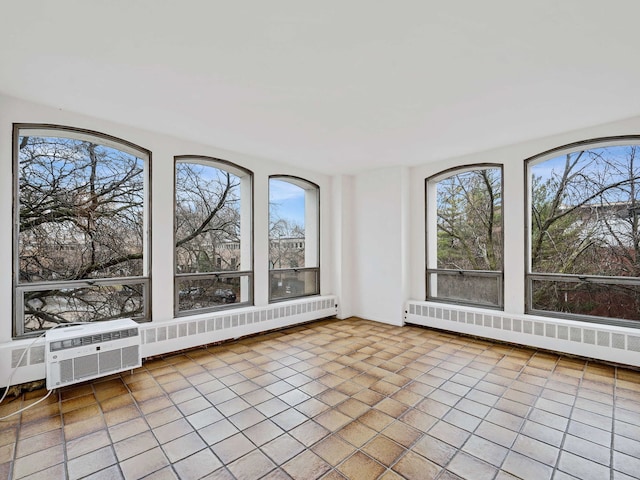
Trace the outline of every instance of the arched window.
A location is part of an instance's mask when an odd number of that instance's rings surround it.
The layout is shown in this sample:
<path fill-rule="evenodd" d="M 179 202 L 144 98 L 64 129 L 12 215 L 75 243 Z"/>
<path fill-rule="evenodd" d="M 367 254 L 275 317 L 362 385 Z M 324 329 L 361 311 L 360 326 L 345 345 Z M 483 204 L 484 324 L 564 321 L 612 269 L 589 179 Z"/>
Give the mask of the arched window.
<path fill-rule="evenodd" d="M 252 172 L 226 161 L 207 157 L 191 156 L 180 156 L 175 158 L 175 311 L 176 315 L 215 310 L 227 307 L 253 304 L 252 220 Z"/>
<path fill-rule="evenodd" d="M 19 336 L 47 329 L 61 323 L 86 322 L 125 317 L 141 320 L 149 318 L 148 208 L 148 178 L 150 155 L 148 151 L 125 141 L 96 132 L 50 125 L 16 124 L 14 128 L 14 236 L 15 335 Z"/>
<path fill-rule="evenodd" d="M 640 199 L 640 137 L 614 137 L 573 144 L 552 150 L 526 160 L 528 184 L 528 236 L 527 312 L 545 315 L 561 316 L 603 323 L 613 323 L 637 326 L 640 319 Z"/>
<path fill-rule="evenodd" d="M 316 184 L 300 178 L 288 176 L 271 176 L 269 184 L 269 258 L 270 278 L 269 299 L 273 301 L 311 295 L 320 294 L 319 269 L 319 188 Z"/>
<path fill-rule="evenodd" d="M 503 301 L 502 168 L 496 165 L 478 165 L 447 170 L 426 180 L 427 226 L 427 267 L 426 272 L 427 300 L 495 308 L 503 307 Z"/>

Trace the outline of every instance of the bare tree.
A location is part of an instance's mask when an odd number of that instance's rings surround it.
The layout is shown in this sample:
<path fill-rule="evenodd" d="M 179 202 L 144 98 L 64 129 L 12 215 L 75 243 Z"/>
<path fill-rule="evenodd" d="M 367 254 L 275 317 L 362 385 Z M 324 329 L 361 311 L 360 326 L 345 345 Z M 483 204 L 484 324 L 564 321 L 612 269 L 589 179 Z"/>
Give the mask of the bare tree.
<path fill-rule="evenodd" d="M 453 175 L 439 182 L 437 189 L 438 215 L 438 268 L 465 270 L 498 270 L 502 269 L 501 202 L 501 188 L 500 169 L 480 169 Z"/>
<path fill-rule="evenodd" d="M 304 267 L 304 245 L 305 237 L 304 228 L 291 219 L 282 218 L 277 215 L 277 209 L 271 206 L 270 224 L 269 233 L 270 244 L 269 249 L 269 257 L 270 267 L 273 269 Z"/>
<path fill-rule="evenodd" d="M 19 284 L 26 285 L 43 282 L 65 282 L 143 276 L 144 161 L 130 154 L 84 140 L 56 137 L 24 136 L 20 138 L 18 174 Z M 24 291 L 25 329 L 40 329 L 49 324 L 81 320 L 86 321 L 142 314 L 141 286 L 96 286 L 73 288 L 69 287 Z"/>
<path fill-rule="evenodd" d="M 615 146 L 572 152 L 565 155 L 563 160 L 556 158 L 532 168 L 532 209 L 531 256 L 532 272 L 579 275 L 582 280 L 578 282 L 537 281 L 534 285 L 534 307 L 543 309 L 624 318 L 640 316 L 639 288 L 630 285 L 593 283 L 588 280 L 588 276 L 633 277 L 640 274 L 639 256 L 640 236 L 638 218 L 638 195 L 637 182 L 640 177 L 637 159 L 638 146 Z M 537 171 L 544 171 L 549 164 L 557 166 L 544 177 Z"/>
<path fill-rule="evenodd" d="M 228 276 L 227 272 L 238 271 L 241 267 L 240 204 L 240 178 L 214 164 L 187 160 L 176 162 L 176 200 L 175 223 L 176 271 L 178 275 L 178 311 L 207 308 L 226 303 L 236 303 L 241 296 L 240 277 Z"/>
<path fill-rule="evenodd" d="M 175 216 L 177 269 L 179 273 L 209 272 L 223 270 L 236 270 L 238 263 L 232 266 L 230 260 L 223 255 L 223 248 L 238 246 L 240 242 L 239 179 L 230 173 L 212 166 L 207 166 L 195 163 L 179 162 L 176 167 L 176 212 Z M 216 258 L 221 258 L 221 265 L 217 266 Z"/>

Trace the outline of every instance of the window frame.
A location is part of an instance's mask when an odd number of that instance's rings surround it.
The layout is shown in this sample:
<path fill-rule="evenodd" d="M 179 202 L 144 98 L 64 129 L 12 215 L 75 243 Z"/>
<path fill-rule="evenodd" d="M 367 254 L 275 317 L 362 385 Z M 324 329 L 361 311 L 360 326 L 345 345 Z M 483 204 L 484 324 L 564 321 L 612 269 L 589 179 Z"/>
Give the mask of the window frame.
<path fill-rule="evenodd" d="M 269 199 L 270 197 L 271 180 L 277 180 L 290 183 L 301 188 L 306 191 L 311 190 L 315 190 L 315 210 L 316 214 L 314 220 L 316 232 L 316 249 L 315 256 L 317 260 L 316 266 L 312 267 L 284 268 L 271 268 L 271 258 L 267 258 L 268 264 L 268 295 L 269 303 L 275 303 L 287 301 L 294 299 L 316 296 L 320 295 L 320 290 L 321 274 L 320 270 L 321 260 L 321 211 L 320 186 L 314 182 L 298 176 L 283 174 L 275 174 L 269 176 L 268 180 L 269 184 Z M 273 289 L 274 276 L 280 274 L 299 274 L 312 273 L 315 272 L 316 291 L 309 293 L 305 293 L 281 297 L 274 297 L 272 293 Z M 306 213 L 308 206 L 305 192 L 305 233 L 307 229 L 307 222 Z M 268 239 L 269 251 L 271 246 L 271 238 L 269 235 Z M 268 223 L 271 224 L 271 215 L 269 211 L 268 216 Z M 305 253 L 306 251 L 306 238 L 305 240 Z"/>
<path fill-rule="evenodd" d="M 254 305 L 254 293 L 255 287 L 254 270 L 254 175 L 252 171 L 230 161 L 214 157 L 201 155 L 174 155 L 173 178 L 173 273 L 174 317 L 182 317 L 196 314 L 213 312 L 250 306 Z M 176 224 L 177 192 L 176 184 L 177 178 L 177 163 L 192 163 L 223 170 L 249 182 L 249 220 L 248 218 L 249 231 L 247 236 L 249 256 L 248 264 L 251 268 L 238 271 L 226 271 L 222 270 L 213 272 L 193 273 L 182 274 L 177 272 Z M 179 281 L 232 279 L 246 277 L 248 281 L 247 290 L 247 300 L 235 303 L 225 304 L 194 309 L 180 310 L 179 297 Z M 240 230 L 242 238 L 244 232 Z"/>
<path fill-rule="evenodd" d="M 449 168 L 430 176 L 425 179 L 425 261 L 425 300 L 431 302 L 476 307 L 495 310 L 504 310 L 504 214 L 501 215 L 500 230 L 500 241 L 503 247 L 501 271 L 483 270 L 447 269 L 437 267 L 437 257 L 438 251 L 437 244 L 438 224 L 437 185 L 441 181 L 459 174 L 481 170 L 499 169 L 500 173 L 500 188 L 501 208 L 504 213 L 504 169 L 502 164 L 494 163 L 481 163 L 477 164 L 467 164 Z M 498 300 L 496 304 L 490 304 L 440 296 L 434 296 L 430 294 L 433 284 L 431 275 L 445 275 L 452 276 L 461 275 L 471 278 L 494 278 L 497 283 Z M 434 240 L 430 240 L 430 231 L 433 227 L 435 234 Z M 429 244 L 435 242 L 435 248 L 430 248 Z M 435 262 L 436 267 L 431 266 Z"/>
<path fill-rule="evenodd" d="M 143 285 L 142 302 L 143 315 L 130 318 L 140 323 L 151 321 L 151 263 L 152 259 L 151 242 L 152 233 L 151 222 L 151 209 L 152 189 L 151 178 L 152 152 L 134 143 L 102 132 L 71 126 L 43 123 L 13 123 L 12 130 L 12 216 L 13 220 L 12 231 L 12 336 L 17 339 L 38 336 L 48 329 L 25 331 L 24 312 L 24 293 L 52 288 L 85 288 L 97 286 L 130 285 Z M 21 283 L 19 279 L 20 271 L 20 251 L 19 247 L 20 227 L 20 163 L 19 140 L 25 131 L 29 131 L 32 136 L 45 136 L 78 140 L 88 140 L 101 146 L 115 149 L 134 156 L 143 162 L 143 182 L 144 188 L 143 201 L 142 276 L 128 277 L 116 277 L 60 281 L 46 281 L 27 283 Z"/>
<path fill-rule="evenodd" d="M 603 275 L 559 274 L 532 271 L 532 193 L 532 167 L 541 164 L 564 154 L 569 154 L 577 151 L 618 146 L 627 146 L 636 145 L 640 147 L 640 135 L 621 135 L 601 137 L 573 142 L 553 148 L 524 159 L 524 171 L 525 215 L 525 314 L 574 320 L 604 325 L 628 327 L 640 329 L 640 321 L 565 312 L 538 309 L 533 307 L 533 282 L 537 280 L 556 280 L 561 282 L 640 286 L 640 277 L 620 277 Z"/>

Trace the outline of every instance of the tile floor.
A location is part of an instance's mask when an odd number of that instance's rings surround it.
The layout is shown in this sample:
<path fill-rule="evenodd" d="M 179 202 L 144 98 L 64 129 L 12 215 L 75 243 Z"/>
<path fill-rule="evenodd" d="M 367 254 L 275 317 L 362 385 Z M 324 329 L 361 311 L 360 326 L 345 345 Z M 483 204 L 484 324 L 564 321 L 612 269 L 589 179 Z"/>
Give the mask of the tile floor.
<path fill-rule="evenodd" d="M 620 480 L 640 477 L 640 372 L 416 327 L 395 327 L 358 319 L 326 320 L 269 334 L 147 361 L 136 371 L 62 389 L 42 404 L 0 425 L 0 478 L 27 479 L 316 479 L 497 479 Z M 0 406 L 2 416 L 42 397 L 41 390 Z"/>

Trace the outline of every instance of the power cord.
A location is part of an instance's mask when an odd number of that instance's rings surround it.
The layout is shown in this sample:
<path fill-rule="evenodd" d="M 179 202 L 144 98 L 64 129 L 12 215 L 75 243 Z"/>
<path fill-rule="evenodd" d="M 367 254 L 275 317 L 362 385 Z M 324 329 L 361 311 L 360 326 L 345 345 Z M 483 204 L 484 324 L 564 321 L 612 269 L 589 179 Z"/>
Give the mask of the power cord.
<path fill-rule="evenodd" d="M 9 391 L 13 377 L 20 366 L 25 356 L 36 343 L 39 340 L 45 336 L 46 332 L 61 327 L 66 327 L 70 326 L 83 325 L 92 322 L 74 322 L 72 323 L 58 324 L 34 338 L 34 340 L 24 349 L 17 362 L 16 365 L 9 376 L 7 381 L 5 390 L 0 400 L 0 405 L 4 401 Z M 12 417 L 29 409 L 42 402 L 50 396 L 53 390 L 49 390 L 47 394 L 37 401 L 17 411 L 3 417 L 0 417 L 0 421 L 4 421 Z"/>

